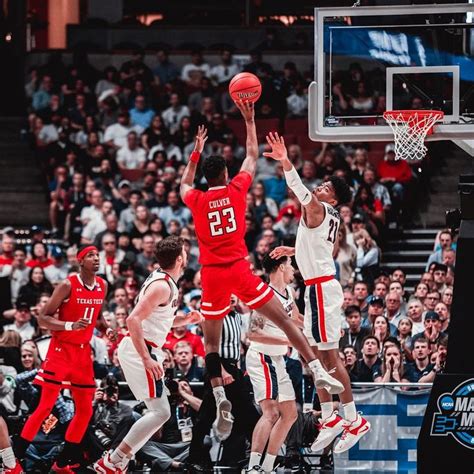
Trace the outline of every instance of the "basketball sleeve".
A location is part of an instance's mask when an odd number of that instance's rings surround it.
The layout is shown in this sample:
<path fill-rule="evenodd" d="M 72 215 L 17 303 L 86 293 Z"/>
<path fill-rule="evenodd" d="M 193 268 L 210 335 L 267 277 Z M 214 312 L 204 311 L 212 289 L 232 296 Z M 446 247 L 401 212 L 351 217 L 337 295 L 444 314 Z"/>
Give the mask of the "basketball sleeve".
<path fill-rule="evenodd" d="M 285 176 L 288 186 L 293 191 L 300 202 L 304 206 L 308 205 L 312 199 L 312 194 L 306 187 L 303 183 L 298 173 L 294 167 L 289 171 L 284 171 Z"/>
<path fill-rule="evenodd" d="M 231 180 L 231 184 L 237 188 L 241 192 L 246 194 L 248 191 L 252 183 L 252 176 L 246 171 L 241 171 Z"/>

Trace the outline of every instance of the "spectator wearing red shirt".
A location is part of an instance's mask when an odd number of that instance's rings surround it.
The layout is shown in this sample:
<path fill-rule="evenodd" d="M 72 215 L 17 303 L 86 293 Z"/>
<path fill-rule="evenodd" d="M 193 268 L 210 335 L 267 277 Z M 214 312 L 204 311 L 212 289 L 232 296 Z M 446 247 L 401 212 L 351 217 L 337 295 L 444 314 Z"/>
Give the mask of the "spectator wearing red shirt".
<path fill-rule="evenodd" d="M 388 144 L 385 149 L 385 156 L 383 161 L 379 162 L 377 170 L 379 181 L 387 187 L 395 200 L 402 201 L 406 185 L 411 181 L 413 175 L 410 167 L 406 160 L 395 160 L 395 144 Z"/>
<path fill-rule="evenodd" d="M 188 330 L 186 326 L 173 328 L 168 335 L 165 343 L 164 348 L 173 351 L 175 346 L 178 342 L 184 341 L 188 342 L 191 346 L 193 350 L 193 355 L 200 357 L 205 357 L 205 352 L 203 343 L 201 337 L 192 333 Z M 175 316 L 184 316 L 186 314 L 182 311 L 177 311 Z"/>
<path fill-rule="evenodd" d="M 14 259 L 13 252 L 14 254 L 15 241 L 4 229 L 1 244 L 0 265 L 11 265 Z"/>
<path fill-rule="evenodd" d="M 54 264 L 53 260 L 48 257 L 48 250 L 46 246 L 43 242 L 35 242 L 33 245 L 31 250 L 32 258 L 26 262 L 26 265 L 31 268 L 38 266 L 43 269 Z"/>

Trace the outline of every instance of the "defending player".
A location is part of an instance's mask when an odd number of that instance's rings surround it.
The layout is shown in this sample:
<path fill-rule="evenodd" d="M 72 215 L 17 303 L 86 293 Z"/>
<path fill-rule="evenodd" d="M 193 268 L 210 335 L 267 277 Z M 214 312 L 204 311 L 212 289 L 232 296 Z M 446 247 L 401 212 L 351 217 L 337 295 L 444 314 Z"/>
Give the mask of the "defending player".
<path fill-rule="evenodd" d="M 175 317 L 178 301 L 178 288 L 176 283 L 187 264 L 187 255 L 184 249 L 183 238 L 172 236 L 159 242 L 156 247 L 155 256 L 160 268 L 151 273 L 143 284 L 137 299 L 137 303 L 127 320 L 129 335 L 122 340 L 118 348 L 118 357 L 127 382 L 136 399 L 144 401 L 148 409 L 143 417 L 135 423 L 117 448 L 111 453 L 107 452 L 94 466 L 95 471 L 104 474 L 119 474 L 126 471 L 130 459 L 170 417 L 170 407 L 162 379 L 163 375 L 162 361 L 164 357 L 161 349 L 172 326 L 191 324 L 201 322 L 201 315 L 196 310 L 183 317 Z"/>
<path fill-rule="evenodd" d="M 92 406 L 96 386 L 94 376 L 90 342 L 96 324 L 104 328 L 106 324 L 102 317 L 101 310 L 107 294 L 107 283 L 101 278 L 96 276 L 99 266 L 99 251 L 94 245 L 80 248 L 76 255 L 80 266 L 80 272 L 69 276 L 56 287 L 51 297 L 39 316 L 39 326 L 52 331 L 52 338 L 46 358 L 33 382 L 42 386 L 40 400 L 37 408 L 29 417 L 21 433 L 16 450 L 19 459 L 23 458 L 28 446 L 34 439 L 44 420 L 49 416 L 61 389 L 68 388 L 71 392 L 75 407 L 75 413 L 65 434 L 65 445 L 57 460 L 52 467 L 53 471 L 64 474 L 74 473 L 73 468 L 80 466 L 76 462 L 81 451 L 79 446 L 93 413 Z"/>
<path fill-rule="evenodd" d="M 206 320 L 203 326 L 206 351 L 206 366 L 216 399 L 217 413 L 216 418 L 217 436 L 225 440 L 231 432 L 233 420 L 231 413 L 231 404 L 226 398 L 222 382 L 220 357 L 218 352 L 223 319 L 229 311 L 230 295 L 234 294 L 252 309 L 257 309 L 286 333 L 291 343 L 306 360 L 313 373 L 316 386 L 325 386 L 334 393 L 341 391 L 343 386 L 327 373 L 314 355 L 306 339 L 288 318 L 286 312 L 269 286 L 251 272 L 249 263 L 246 259 L 248 254 L 244 239 L 246 228 L 245 222 L 246 196 L 255 174 L 258 155 L 258 145 L 254 117 L 253 103 L 241 102 L 237 104 L 245 120 L 247 132 L 247 156 L 242 165 L 240 172 L 228 183 L 228 173 L 224 158 L 216 155 L 208 156 L 202 164 L 202 170 L 209 186 L 207 193 L 192 188 L 199 159 L 207 137 L 205 128 L 200 126 L 196 140 L 195 147 L 181 181 L 180 196 L 192 212 L 200 249 L 201 277 L 203 292 L 201 306 L 201 311 Z"/>
<path fill-rule="evenodd" d="M 343 301 L 343 294 L 341 286 L 335 278 L 335 268 L 333 259 L 340 221 L 339 214 L 334 207 L 351 201 L 351 191 L 343 180 L 334 176 L 310 192 L 303 184 L 297 172 L 289 160 L 283 137 L 270 133 L 266 138 L 273 151 L 263 154 L 282 163 L 287 183 L 303 206 L 303 213 L 297 233 L 295 249 L 288 247 L 279 247 L 270 254 L 275 258 L 295 255 L 299 270 L 305 281 L 305 334 L 312 346 L 316 347 L 325 366 L 336 368 L 335 377 L 343 383 L 345 390 L 339 396 L 343 406 L 345 419 L 333 411 L 332 397 L 327 391 L 318 387 L 318 394 L 321 404 L 322 413 L 320 434 L 312 446 L 312 451 L 320 450 L 327 446 L 343 431 L 341 438 L 334 447 L 334 453 L 341 453 L 351 448 L 370 428 L 370 424 L 356 412 L 352 394 L 349 376 L 338 354 L 338 348 L 341 330 L 341 309 Z"/>
<path fill-rule="evenodd" d="M 285 333 L 273 323 L 260 314 L 258 310 L 251 313 L 250 326 L 248 336 L 251 342 L 246 356 L 246 368 L 252 384 L 255 398 L 262 411 L 262 415 L 254 428 L 248 472 L 272 472 L 277 454 L 283 444 L 290 429 L 297 418 L 297 411 L 293 386 L 287 371 L 284 357 L 288 351 L 289 341 Z M 294 290 L 288 285 L 293 281 L 294 271 L 290 258 L 285 256 L 278 259 L 273 259 L 267 254 L 262 262 L 265 273 L 269 276 L 270 286 L 285 309 L 289 318 L 298 326 L 302 325 L 301 317 L 294 301 Z M 262 463 L 262 454 L 265 449 L 267 445 L 265 457 Z"/>

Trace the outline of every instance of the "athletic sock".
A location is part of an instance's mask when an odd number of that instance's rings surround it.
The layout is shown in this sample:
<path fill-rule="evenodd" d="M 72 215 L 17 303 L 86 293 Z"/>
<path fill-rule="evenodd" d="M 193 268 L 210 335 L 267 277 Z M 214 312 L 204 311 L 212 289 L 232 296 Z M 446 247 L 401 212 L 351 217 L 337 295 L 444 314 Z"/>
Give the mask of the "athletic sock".
<path fill-rule="evenodd" d="M 0 451 L 4 467 L 9 468 L 7 469 L 12 469 L 15 467 L 16 463 L 16 459 L 12 447 L 8 447 Z"/>
<path fill-rule="evenodd" d="M 262 458 L 262 454 L 257 452 L 251 452 L 249 462 L 249 467 L 250 469 L 254 467 L 255 466 L 260 466 L 261 458 Z"/>
<path fill-rule="evenodd" d="M 216 402 L 217 407 L 219 405 L 221 401 L 226 399 L 225 391 L 223 386 L 215 386 L 217 387 L 213 387 L 213 392 Z"/>
<path fill-rule="evenodd" d="M 333 403 L 331 402 L 323 402 L 319 405 L 321 405 L 321 418 L 322 420 L 326 420 L 332 415 L 333 411 Z"/>
<path fill-rule="evenodd" d="M 271 455 L 267 453 L 265 456 L 263 463 L 261 464 L 261 468 L 266 472 L 272 472 L 274 465 L 276 457 L 275 455 Z"/>
<path fill-rule="evenodd" d="M 126 454 L 117 447 L 110 455 L 109 460 L 115 465 L 119 467 L 123 466 L 127 464 L 128 464 L 128 458 Z"/>
<path fill-rule="evenodd" d="M 357 419 L 357 415 L 356 408 L 354 401 L 342 405 L 344 412 L 344 418 L 349 421 L 353 422 Z"/>

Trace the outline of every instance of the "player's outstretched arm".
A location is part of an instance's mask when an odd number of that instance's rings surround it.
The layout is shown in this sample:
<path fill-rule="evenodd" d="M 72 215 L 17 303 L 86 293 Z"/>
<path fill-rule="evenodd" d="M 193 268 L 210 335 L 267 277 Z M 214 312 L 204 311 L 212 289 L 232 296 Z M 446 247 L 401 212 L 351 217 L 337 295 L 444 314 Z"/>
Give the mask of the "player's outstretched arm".
<path fill-rule="evenodd" d="M 180 195 L 182 200 L 184 201 L 186 193 L 193 188 L 194 181 L 198 164 L 200 159 L 201 154 L 203 150 L 208 137 L 207 134 L 207 129 L 204 125 L 198 126 L 198 131 L 195 140 L 195 144 L 194 149 L 190 156 L 188 163 L 184 171 L 183 175 L 181 179 L 180 190 Z"/>
<path fill-rule="evenodd" d="M 57 312 L 62 303 L 69 298 L 71 287 L 69 280 L 64 280 L 55 288 L 53 294 L 40 312 L 38 319 L 39 326 L 44 329 L 47 329 L 53 331 L 76 330 L 85 329 L 90 323 L 89 319 L 81 318 L 73 322 L 68 322 L 60 321 L 58 318 Z"/>
<path fill-rule="evenodd" d="M 275 248 L 270 252 L 270 257 L 273 259 L 277 259 L 284 256 L 289 257 L 291 257 L 295 255 L 295 249 L 294 247 L 284 246 L 279 246 Z"/>
<path fill-rule="evenodd" d="M 255 175 L 257 162 L 259 154 L 258 149 L 258 142 L 255 121 L 254 104 L 248 101 L 237 101 L 236 104 L 240 111 L 245 121 L 246 127 L 246 157 L 241 167 L 241 171 L 245 171 L 250 174 L 253 179 Z"/>
<path fill-rule="evenodd" d="M 324 216 L 324 207 L 314 194 L 307 189 L 302 182 L 300 177 L 288 157 L 287 150 L 284 142 L 284 138 L 276 133 L 270 133 L 266 136 L 267 142 L 271 148 L 271 152 L 266 152 L 262 154 L 266 157 L 269 157 L 281 162 L 284 170 L 285 178 L 287 183 L 303 206 L 311 209 L 316 216 L 314 217 Z"/>

